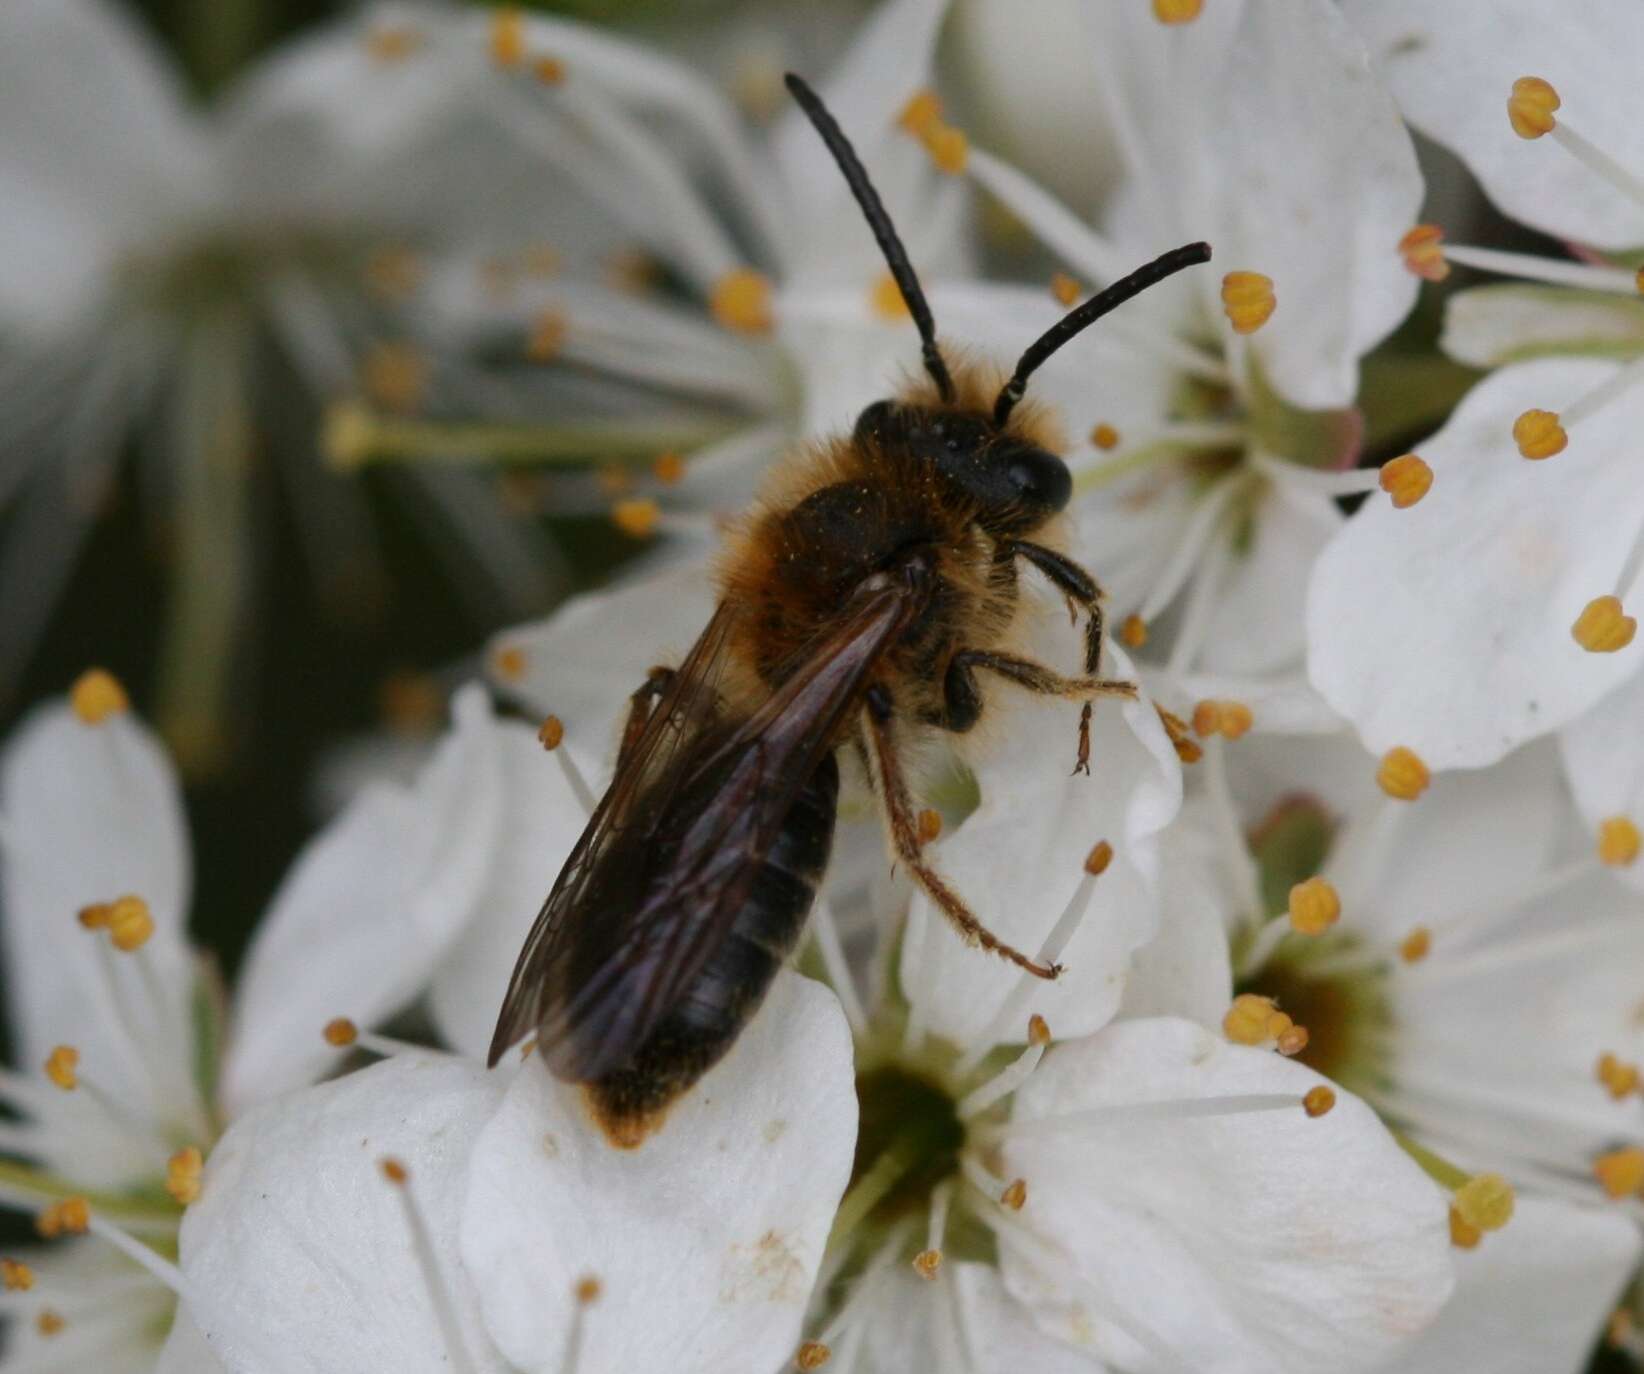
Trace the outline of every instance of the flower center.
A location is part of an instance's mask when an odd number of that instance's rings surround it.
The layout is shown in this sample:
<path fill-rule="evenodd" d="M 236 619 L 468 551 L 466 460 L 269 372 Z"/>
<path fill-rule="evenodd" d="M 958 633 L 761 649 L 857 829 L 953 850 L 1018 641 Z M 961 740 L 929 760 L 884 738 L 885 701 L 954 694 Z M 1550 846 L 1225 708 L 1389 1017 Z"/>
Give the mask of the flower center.
<path fill-rule="evenodd" d="M 935 1187 L 957 1172 L 966 1134 L 955 1099 L 935 1082 L 904 1066 L 891 1064 L 871 1069 L 858 1076 L 859 1129 L 850 1189 L 871 1178 L 878 1178 L 877 1195 L 863 1221 L 877 1231 L 913 1213 L 923 1214 Z"/>
<path fill-rule="evenodd" d="M 1367 959 L 1364 943 L 1351 933 L 1340 932 L 1282 949 L 1253 976 L 1241 982 L 1237 991 L 1268 997 L 1298 1025 L 1306 1028 L 1306 1042 L 1293 1057 L 1356 1094 L 1373 1096 L 1373 1088 L 1387 1066 L 1386 1041 L 1393 1024 L 1385 986 L 1388 969 L 1383 961 Z"/>

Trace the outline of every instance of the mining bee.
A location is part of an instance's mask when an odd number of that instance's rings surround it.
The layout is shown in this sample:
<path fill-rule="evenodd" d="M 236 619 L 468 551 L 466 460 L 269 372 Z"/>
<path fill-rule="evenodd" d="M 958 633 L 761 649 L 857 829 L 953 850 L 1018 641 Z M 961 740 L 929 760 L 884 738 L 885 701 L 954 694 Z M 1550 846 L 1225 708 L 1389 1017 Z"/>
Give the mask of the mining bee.
<path fill-rule="evenodd" d="M 1211 256 L 1202 242 L 1172 250 L 1077 306 L 1028 348 L 1003 386 L 974 366 L 950 367 L 938 346 L 932 315 L 904 248 L 850 143 L 812 89 L 792 74 L 786 84 L 833 156 L 861 208 L 920 333 L 925 378 L 900 397 L 869 404 L 849 436 L 803 447 L 779 465 L 759 500 L 731 532 L 718 567 L 719 607 L 679 668 L 654 670 L 633 695 L 612 783 L 568 858 L 522 949 L 493 1035 L 489 1063 L 533 1031 L 538 1055 L 558 1078 L 584 1085 L 596 1120 L 614 1145 L 633 1148 L 658 1126 L 666 1109 L 728 1050 L 796 945 L 830 854 L 840 780 L 836 752 L 847 748 L 860 757 L 883 819 L 891 854 L 965 939 L 1049 980 L 1060 973 L 995 937 L 924 858 L 903 762 L 909 742 L 930 731 L 969 732 L 984 709 L 978 677 L 987 673 L 1027 690 L 1081 701 L 1075 770 L 1088 773 L 1091 701 L 1136 695 L 1134 683 L 1101 678 L 1102 593 L 1092 576 L 1054 546 L 1052 528 L 1073 493 L 1070 471 L 1052 450 L 1045 419 L 1021 399 L 1031 373 L 1081 330 L 1149 286 Z M 1007 648 L 1020 608 L 1018 564 L 1027 564 L 1085 614 L 1083 677 L 1066 677 Z"/>

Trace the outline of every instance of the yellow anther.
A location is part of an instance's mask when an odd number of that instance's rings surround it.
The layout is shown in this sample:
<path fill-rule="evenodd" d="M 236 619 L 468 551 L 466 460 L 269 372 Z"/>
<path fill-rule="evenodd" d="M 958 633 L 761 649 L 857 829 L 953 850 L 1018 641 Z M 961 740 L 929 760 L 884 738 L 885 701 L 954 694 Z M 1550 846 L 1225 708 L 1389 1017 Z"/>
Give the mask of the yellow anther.
<path fill-rule="evenodd" d="M 1288 899 L 1288 912 L 1291 925 L 1294 930 L 1305 935 L 1316 936 L 1327 930 L 1339 920 L 1341 912 L 1340 898 L 1333 886 L 1322 877 L 1314 876 L 1291 887 Z"/>
<path fill-rule="evenodd" d="M 1614 816 L 1606 819 L 1600 823 L 1597 847 L 1598 856 L 1604 864 L 1617 867 L 1629 866 L 1637 860 L 1641 850 L 1641 837 L 1639 829 L 1631 819 L 1623 816 Z"/>
<path fill-rule="evenodd" d="M 1234 1043 L 1250 1046 L 1263 1044 L 1269 1037 L 1268 1026 L 1276 1007 L 1273 999 L 1246 992 L 1235 997 L 1222 1022 L 1222 1027 L 1227 1038 Z"/>
<path fill-rule="evenodd" d="M 108 925 L 113 944 L 123 952 L 133 952 L 145 944 L 154 932 L 155 923 L 148 904 L 141 897 L 127 894 L 110 903 Z"/>
<path fill-rule="evenodd" d="M 1049 1045 L 1052 1037 L 1050 1028 L 1045 1018 L 1041 1014 L 1035 1013 L 1029 1017 L 1028 1032 L 1028 1041 L 1030 1045 L 1039 1046 Z"/>
<path fill-rule="evenodd" d="M 674 485 L 680 482 L 686 474 L 686 464 L 682 455 L 675 450 L 667 450 L 657 456 L 652 465 L 652 473 L 656 480 L 666 485 Z"/>
<path fill-rule="evenodd" d="M 1057 272 L 1051 277 L 1050 288 L 1053 298 L 1064 307 L 1071 307 L 1081 299 L 1084 293 L 1081 283 L 1067 273 Z"/>
<path fill-rule="evenodd" d="M 1457 1208 L 1452 1205 L 1449 1210 L 1449 1227 L 1451 1244 L 1456 1248 L 1470 1250 L 1476 1248 L 1482 1240 L 1483 1234 L 1481 1229 L 1468 1223 L 1461 1215 Z"/>
<path fill-rule="evenodd" d="M 371 58 L 385 63 L 403 60 L 418 50 L 423 45 L 423 36 L 419 31 L 405 26 L 381 24 L 373 27 L 366 37 L 366 51 Z"/>
<path fill-rule="evenodd" d="M 1128 648 L 1138 648 L 1144 646 L 1147 641 L 1149 632 L 1147 622 L 1139 615 L 1133 614 L 1126 617 L 1120 628 L 1120 639 Z"/>
<path fill-rule="evenodd" d="M 1590 652 L 1605 653 L 1615 652 L 1631 644 L 1635 634 L 1637 623 L 1635 618 L 1624 614 L 1622 604 L 1614 595 L 1604 595 L 1590 601 L 1571 628 L 1572 636 L 1579 645 Z"/>
<path fill-rule="evenodd" d="M 1430 930 L 1424 926 L 1417 926 L 1410 931 L 1401 942 L 1398 948 L 1399 957 L 1405 962 L 1412 964 L 1422 961 L 1431 952 L 1432 936 Z"/>
<path fill-rule="evenodd" d="M 509 67 L 516 66 L 523 60 L 525 49 L 525 22 L 523 13 L 518 8 L 507 6 L 492 11 L 490 30 L 490 51 L 492 59 L 500 66 Z"/>
<path fill-rule="evenodd" d="M 1092 876 L 1100 876 L 1110 864 L 1113 856 L 1113 849 L 1109 842 L 1103 840 L 1096 843 L 1086 856 L 1083 867 L 1085 872 Z"/>
<path fill-rule="evenodd" d="M 564 316 L 556 310 L 549 309 L 540 313 L 532 323 L 525 350 L 528 360 L 539 364 L 550 362 L 558 356 L 564 348 L 569 326 Z"/>
<path fill-rule="evenodd" d="M 910 318 L 910 311 L 894 278 L 888 271 L 879 275 L 870 291 L 870 305 L 874 314 L 883 319 L 895 321 Z"/>
<path fill-rule="evenodd" d="M 1430 784 L 1431 776 L 1426 764 L 1409 748 L 1398 746 L 1388 751 L 1381 760 L 1376 777 L 1377 782 L 1387 795 L 1399 800 L 1412 801 L 1418 798 Z"/>
<path fill-rule="evenodd" d="M 1264 1039 L 1275 1039 L 1291 1030 L 1294 1026 L 1293 1019 L 1285 1012 L 1275 1009 L 1269 1014 L 1265 1027 L 1265 1034 Z"/>
<path fill-rule="evenodd" d="M 78 1085 L 76 1069 L 80 1058 L 78 1050 L 68 1045 L 58 1045 L 51 1051 L 44 1064 L 44 1071 L 49 1080 L 60 1089 L 72 1092 Z"/>
<path fill-rule="evenodd" d="M 27 1263 L 4 1257 L 0 1262 L 0 1284 L 7 1292 L 29 1291 L 33 1287 L 35 1279 L 33 1270 Z"/>
<path fill-rule="evenodd" d="M 51 1338 L 61 1333 L 67 1325 L 65 1318 L 54 1310 L 47 1308 L 41 1310 L 37 1316 L 35 1322 L 36 1330 L 42 1337 Z"/>
<path fill-rule="evenodd" d="M 382 1174 L 389 1182 L 398 1186 L 408 1183 L 409 1174 L 405 1165 L 395 1157 L 388 1156 L 380 1159 L 379 1166 Z"/>
<path fill-rule="evenodd" d="M 178 1150 L 168 1158 L 165 1187 L 168 1193 L 179 1205 L 186 1207 L 196 1201 L 200 1195 L 204 1158 L 199 1148 L 191 1145 Z"/>
<path fill-rule="evenodd" d="M 940 813 L 933 809 L 925 808 L 917 814 L 917 837 L 920 844 L 927 844 L 933 841 L 940 835 L 942 828 L 942 819 Z"/>
<path fill-rule="evenodd" d="M 744 333 L 765 333 L 773 327 L 772 284 L 766 276 L 752 268 L 738 268 L 725 273 L 712 287 L 708 306 L 715 320 L 725 328 Z"/>
<path fill-rule="evenodd" d="M 658 503 L 650 498 L 620 500 L 613 505 L 611 513 L 612 521 L 619 530 L 635 539 L 644 539 L 654 534 L 660 521 L 661 513 Z"/>
<path fill-rule="evenodd" d="M 82 927 L 89 931 L 108 927 L 112 906 L 107 903 L 94 903 L 81 908 L 77 914 L 77 920 Z"/>
<path fill-rule="evenodd" d="M 1637 1195 L 1644 1186 L 1644 1148 L 1630 1145 L 1598 1156 L 1593 1163 L 1594 1176 L 1609 1197 L 1616 1199 Z"/>
<path fill-rule="evenodd" d="M 1188 23 L 1198 18 L 1203 8 L 1203 0 L 1153 0 L 1153 13 L 1158 21 L 1167 25 L 1176 25 Z"/>
<path fill-rule="evenodd" d="M 1595 1072 L 1599 1082 L 1605 1087 L 1614 1100 L 1623 1100 L 1639 1087 L 1640 1071 L 1636 1065 L 1620 1060 L 1612 1053 L 1606 1052 L 1599 1059 Z"/>
<path fill-rule="evenodd" d="M 961 130 L 953 126 L 939 123 L 927 130 L 921 140 L 937 169 L 945 174 L 957 176 L 964 171 L 968 160 L 968 140 Z"/>
<path fill-rule="evenodd" d="M 1442 281 L 1450 274 L 1450 265 L 1444 256 L 1442 244 L 1444 235 L 1441 227 L 1431 224 L 1417 224 L 1400 239 L 1398 248 L 1407 270 L 1428 281 Z"/>
<path fill-rule="evenodd" d="M 912 1260 L 912 1266 L 919 1276 L 927 1280 L 933 1280 L 938 1276 L 943 1257 L 940 1250 L 927 1249 L 918 1253 Z"/>
<path fill-rule="evenodd" d="M 498 648 L 492 656 L 492 668 L 495 675 L 506 681 L 517 682 L 525 676 L 528 668 L 528 660 L 525 651 L 518 646 L 510 645 Z"/>
<path fill-rule="evenodd" d="M 113 675 L 100 668 L 93 668 L 84 672 L 76 679 L 69 692 L 70 707 L 81 722 L 92 725 L 100 724 L 111 716 L 125 712 L 129 707 L 129 699 L 122 685 Z"/>
<path fill-rule="evenodd" d="M 1318 1118 L 1328 1113 L 1336 1104 L 1336 1093 L 1328 1086 L 1320 1084 L 1312 1088 L 1304 1095 L 1302 1104 L 1307 1115 L 1312 1118 Z"/>
<path fill-rule="evenodd" d="M 48 1205 L 35 1218 L 35 1229 L 40 1236 L 47 1239 L 53 1239 L 65 1234 L 82 1234 L 88 1229 L 90 1216 L 89 1206 L 85 1199 L 80 1197 L 72 1197 Z"/>
<path fill-rule="evenodd" d="M 1276 308 L 1276 295 L 1272 279 L 1264 274 L 1251 271 L 1236 271 L 1224 275 L 1221 292 L 1224 311 L 1236 334 L 1249 334 L 1261 327 L 1271 316 Z"/>
<path fill-rule="evenodd" d="M 358 1026 L 349 1018 L 339 1016 L 328 1021 L 323 1029 L 322 1034 L 326 1043 L 334 1047 L 341 1048 L 353 1045 L 358 1038 Z"/>
<path fill-rule="evenodd" d="M 1454 1192 L 1453 1201 L 1456 1210 L 1467 1224 L 1487 1232 L 1497 1230 L 1506 1225 L 1513 1215 L 1515 1204 L 1514 1190 L 1509 1182 L 1499 1174 L 1476 1174 Z"/>
<path fill-rule="evenodd" d="M 1015 1178 L 1001 1193 L 999 1200 L 1002 1205 L 1013 1211 L 1021 1211 L 1027 1199 L 1027 1185 L 1025 1180 L 1021 1178 Z"/>
<path fill-rule="evenodd" d="M 532 64 L 532 74 L 543 85 L 558 85 L 564 82 L 566 75 L 566 69 L 564 63 L 556 57 L 544 55 L 535 59 Z"/>
<path fill-rule="evenodd" d="M 796 1354 L 794 1362 L 796 1369 L 803 1371 L 814 1371 L 826 1365 L 831 1358 L 831 1348 L 820 1341 L 805 1341 Z"/>
<path fill-rule="evenodd" d="M 1121 437 L 1119 431 L 1109 423 L 1101 422 L 1094 426 L 1090 435 L 1090 441 L 1094 447 L 1102 451 L 1110 451 L 1118 446 Z M 1126 628 L 1134 621 L 1142 627 L 1142 634 L 1145 641 L 1145 627 L 1137 616 L 1131 616 L 1125 621 Z"/>
<path fill-rule="evenodd" d="M 576 1282 L 572 1290 L 575 1301 L 583 1306 L 591 1306 L 599 1301 L 603 1293 L 603 1283 L 598 1276 L 591 1274 L 584 1274 Z"/>
<path fill-rule="evenodd" d="M 1250 707 L 1238 701 L 1204 700 L 1196 705 L 1193 715 L 1193 728 L 1202 738 L 1218 733 L 1230 740 L 1238 739 L 1253 726 L 1253 714 Z"/>
<path fill-rule="evenodd" d="M 900 112 L 897 122 L 903 130 L 917 137 L 922 137 L 940 123 L 942 107 L 939 96 L 930 88 L 923 88 L 914 94 Z"/>
<path fill-rule="evenodd" d="M 1433 473 L 1429 465 L 1413 452 L 1394 458 L 1383 464 L 1379 472 L 1379 486 L 1391 496 L 1393 506 L 1398 509 L 1405 509 L 1417 503 L 1428 493 L 1433 483 Z"/>
<path fill-rule="evenodd" d="M 429 375 L 429 365 L 425 357 L 413 346 L 405 343 L 379 342 L 371 347 L 362 363 L 360 384 L 369 398 L 386 409 L 401 412 L 414 410 L 423 398 Z"/>
<path fill-rule="evenodd" d="M 1288 1057 L 1297 1055 L 1305 1049 L 1309 1041 L 1309 1033 L 1305 1026 L 1295 1025 L 1276 1037 L 1276 1047 L 1279 1054 Z"/>
<path fill-rule="evenodd" d="M 1542 78 L 1527 76 L 1516 79 L 1506 106 L 1514 133 L 1525 139 L 1536 139 L 1551 131 L 1557 123 L 1552 114 L 1562 105 L 1560 99 L 1552 85 Z"/>
<path fill-rule="evenodd" d="M 564 737 L 564 725 L 557 716 L 550 714 L 544 718 L 538 732 L 538 739 L 545 749 L 551 752 L 559 747 Z"/>
<path fill-rule="evenodd" d="M 1519 415 L 1512 428 L 1513 437 L 1522 457 L 1531 460 L 1543 460 L 1562 452 L 1568 443 L 1567 433 L 1561 424 L 1558 413 L 1540 409 L 1530 409 Z"/>

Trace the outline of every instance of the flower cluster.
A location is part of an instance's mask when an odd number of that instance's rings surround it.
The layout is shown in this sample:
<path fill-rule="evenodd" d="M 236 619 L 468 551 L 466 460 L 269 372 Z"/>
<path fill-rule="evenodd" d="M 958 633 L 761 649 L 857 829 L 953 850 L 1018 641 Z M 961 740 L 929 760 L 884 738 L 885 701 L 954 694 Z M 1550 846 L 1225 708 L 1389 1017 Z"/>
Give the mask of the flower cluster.
<path fill-rule="evenodd" d="M 202 740 L 173 715 L 171 753 L 101 668 L 27 715 L 0 748 L 0 942 L 17 1067 L 0 1072 L 0 1202 L 32 1215 L 36 1237 L 0 1257 L 1 1370 L 527 1374 L 740 1370 L 1579 1374 L 1596 1346 L 1644 1364 L 1644 694 L 1633 614 L 1644 572 L 1644 506 L 1624 468 L 1644 417 L 1644 156 L 1635 63 L 1644 17 L 1628 0 L 1593 0 L 1579 16 L 1527 0 L 1057 0 L 1034 47 L 948 58 L 945 0 L 883 0 L 816 84 L 880 188 L 950 351 L 1000 371 L 1079 300 L 1179 242 L 1209 240 L 1217 266 L 1177 275 L 1047 360 L 1030 394 L 1060 428 L 1073 489 L 1058 545 L 1102 578 L 1110 635 L 1101 660 L 1135 695 L 1097 702 L 1070 775 L 1075 705 L 990 681 L 984 729 L 922 738 L 909 830 L 886 859 L 884 759 L 846 747 L 833 851 L 801 941 L 734 1042 L 643 1139 L 620 1141 L 532 1041 L 492 1052 L 497 1009 L 546 892 L 602 804 L 637 687 L 687 655 L 726 585 L 717 536 L 789 448 L 844 431 L 918 363 L 916 322 L 835 166 L 798 110 L 775 115 L 760 48 L 720 87 L 682 59 L 598 27 L 506 9 L 380 4 L 274 54 L 206 116 L 190 111 L 147 42 L 99 0 L 14 0 L 0 12 L 0 176 L 19 253 L 0 259 L 0 494 L 22 492 L 0 565 L 0 651 L 29 643 L 75 545 L 64 524 L 138 431 L 175 472 L 184 663 L 163 702 L 206 730 L 249 569 L 244 460 L 273 355 L 298 382 L 307 434 L 285 453 L 295 500 L 335 536 L 360 514 L 335 468 L 390 461 L 431 492 L 503 582 L 533 551 L 449 462 L 581 464 L 514 499 L 603 516 L 653 550 L 618 582 L 496 636 L 405 779 L 360 786 L 292 861 L 231 984 L 190 940 L 192 847 L 176 765 Z M 1420 434 L 1371 379 L 1424 289 L 1459 268 L 1514 278 L 1448 294 L 1442 348 L 1483 377 Z M 1540 255 L 1452 243 L 1425 204 L 1413 128 L 1457 153 L 1501 211 L 1564 245 Z M 1070 674 L 1084 635 L 1025 570 L 1014 642 Z M 940 876 L 1042 979 L 961 939 L 926 868 Z M 1089 155 L 1110 172 L 1090 205 L 1047 169 Z M 1002 149 L 1027 126 L 1052 145 L 1030 161 Z M 4 575 L 51 550 L 27 596 Z"/>

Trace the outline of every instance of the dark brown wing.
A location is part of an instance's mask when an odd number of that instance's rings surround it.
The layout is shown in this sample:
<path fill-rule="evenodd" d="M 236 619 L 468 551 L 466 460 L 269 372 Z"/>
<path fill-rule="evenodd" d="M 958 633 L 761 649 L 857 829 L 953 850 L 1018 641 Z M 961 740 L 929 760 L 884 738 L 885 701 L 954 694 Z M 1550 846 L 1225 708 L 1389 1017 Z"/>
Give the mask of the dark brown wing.
<path fill-rule="evenodd" d="M 678 1001 L 732 925 L 797 793 L 831 746 L 841 719 L 858 704 L 866 679 L 885 651 L 929 602 L 928 582 L 916 576 L 864 592 L 818 640 L 803 662 L 750 718 L 701 729 L 672 755 L 665 771 L 626 791 L 628 768 L 617 778 L 547 901 L 523 953 L 493 1046 L 493 1059 L 529 1027 L 515 1007 L 537 1010 L 538 1048 L 556 1074 L 574 1081 L 590 1081 L 624 1064 Z"/>

